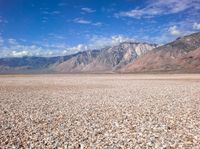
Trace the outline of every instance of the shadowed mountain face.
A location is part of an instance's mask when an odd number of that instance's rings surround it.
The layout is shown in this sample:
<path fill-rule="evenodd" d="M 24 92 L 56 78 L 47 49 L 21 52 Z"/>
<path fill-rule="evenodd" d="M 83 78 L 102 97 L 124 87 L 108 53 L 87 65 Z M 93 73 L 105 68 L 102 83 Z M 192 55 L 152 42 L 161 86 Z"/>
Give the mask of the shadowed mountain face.
<path fill-rule="evenodd" d="M 54 66 L 50 68 L 52 71 L 64 73 L 81 72 L 85 69 L 86 69 L 86 65 L 87 66 L 94 61 L 100 52 L 99 50 L 90 50 L 92 51 L 87 51 L 81 52 L 74 56 L 68 60 L 62 62 L 54 65 Z"/>
<path fill-rule="evenodd" d="M 167 44 L 159 47 L 157 45 L 144 43 L 128 42 L 120 43 L 119 45 L 98 50 L 90 50 L 66 56 L 50 57 L 33 57 L 11 58 L 4 58 L 0 59 L 0 73 L 106 73 L 119 72 L 124 73 L 133 72 L 200 72 L 200 33 L 195 33 L 184 37 L 179 38 L 173 42 Z"/>
<path fill-rule="evenodd" d="M 119 71 L 124 72 L 200 72 L 199 65 L 200 67 L 200 58 L 199 54 L 200 42 L 200 33 L 195 33 L 181 38 L 179 38 L 173 42 L 167 44 L 156 48 L 144 55 L 139 58 L 133 63 L 131 63 L 126 66 Z"/>
<path fill-rule="evenodd" d="M 54 57 L 30 57 L 12 58 L 4 58 L 0 59 L 0 73 L 30 73 L 45 72 L 49 72 L 49 68 L 54 65 L 58 63 L 60 63 L 69 59 L 76 55 L 68 55 L 70 56 Z"/>

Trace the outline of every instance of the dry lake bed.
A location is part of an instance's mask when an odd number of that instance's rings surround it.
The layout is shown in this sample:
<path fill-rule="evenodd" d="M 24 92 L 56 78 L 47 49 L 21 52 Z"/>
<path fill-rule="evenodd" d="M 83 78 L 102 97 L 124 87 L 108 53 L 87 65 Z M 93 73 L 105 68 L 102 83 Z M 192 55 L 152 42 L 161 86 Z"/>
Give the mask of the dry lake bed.
<path fill-rule="evenodd" d="M 91 149 L 101 148 L 112 149 L 121 149 L 133 148 L 137 149 L 152 148 L 158 149 L 162 148 L 171 149 L 175 148 L 200 149 L 200 75 L 196 74 L 181 74 L 175 75 L 171 74 L 153 75 L 136 75 L 126 74 L 122 75 L 116 74 L 84 75 L 4 75 L 0 76 L 0 148 L 42 148 Z"/>

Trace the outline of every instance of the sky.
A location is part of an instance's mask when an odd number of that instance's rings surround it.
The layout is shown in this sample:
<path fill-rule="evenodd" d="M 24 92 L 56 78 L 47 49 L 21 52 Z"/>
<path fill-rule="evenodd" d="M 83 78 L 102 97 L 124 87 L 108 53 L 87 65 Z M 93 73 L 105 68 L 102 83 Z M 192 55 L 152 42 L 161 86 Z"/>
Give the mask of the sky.
<path fill-rule="evenodd" d="M 162 44 L 172 41 L 178 37 L 200 31 L 200 0 L 0 0 L 0 57 L 42 56 L 51 56 L 72 54 L 83 50 L 98 49 L 108 46 L 112 46 L 124 41 L 135 41 Z"/>

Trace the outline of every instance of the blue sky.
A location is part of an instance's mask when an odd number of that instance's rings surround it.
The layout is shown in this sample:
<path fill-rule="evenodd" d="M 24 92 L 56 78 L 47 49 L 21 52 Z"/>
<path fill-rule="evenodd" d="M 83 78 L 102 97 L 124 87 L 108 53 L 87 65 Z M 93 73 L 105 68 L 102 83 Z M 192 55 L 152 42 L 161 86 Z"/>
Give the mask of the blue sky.
<path fill-rule="evenodd" d="M 180 36 L 200 31 L 200 0 L 0 0 L 0 57 L 21 56 L 29 55 L 30 56 L 46 56 L 63 55 L 73 53 L 84 50 L 100 48 L 107 46 L 114 45 L 124 41 L 138 41 L 162 44 L 169 42 Z"/>

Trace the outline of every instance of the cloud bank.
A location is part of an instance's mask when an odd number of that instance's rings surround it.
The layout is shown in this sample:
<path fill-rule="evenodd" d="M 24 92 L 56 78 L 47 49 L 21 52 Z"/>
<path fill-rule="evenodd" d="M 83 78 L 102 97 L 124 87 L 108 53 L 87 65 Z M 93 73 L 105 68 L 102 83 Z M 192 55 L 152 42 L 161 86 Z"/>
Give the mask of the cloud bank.
<path fill-rule="evenodd" d="M 165 15 L 169 14 L 173 14 L 177 13 L 191 9 L 196 10 L 194 9 L 199 10 L 200 8 L 200 1 L 198 0 L 158 0 L 156 1 L 150 0 L 146 6 L 147 7 L 140 8 L 136 8 L 129 11 L 123 11 L 117 14 L 115 14 L 119 17 L 128 17 L 140 19 L 141 18 L 149 18 L 157 16 Z"/>
<path fill-rule="evenodd" d="M 39 45 L 33 44 L 29 45 L 20 43 L 20 42 L 15 39 L 11 38 L 6 40 L 7 39 L 3 39 L 0 35 L 0 50 L 1 54 L 0 57 L 14 57 L 33 56 L 42 56 L 46 57 L 55 56 L 59 56 L 71 54 L 76 53 L 81 51 L 97 49 L 103 48 L 107 46 L 113 46 L 125 41 L 134 41 L 134 39 L 120 35 L 115 35 L 107 37 L 101 36 L 94 36 L 89 40 L 88 44 L 80 44 L 73 46 L 69 46 L 65 44 L 45 44 Z"/>

